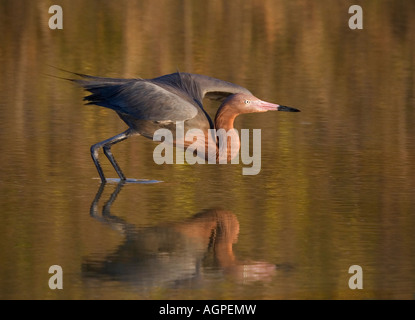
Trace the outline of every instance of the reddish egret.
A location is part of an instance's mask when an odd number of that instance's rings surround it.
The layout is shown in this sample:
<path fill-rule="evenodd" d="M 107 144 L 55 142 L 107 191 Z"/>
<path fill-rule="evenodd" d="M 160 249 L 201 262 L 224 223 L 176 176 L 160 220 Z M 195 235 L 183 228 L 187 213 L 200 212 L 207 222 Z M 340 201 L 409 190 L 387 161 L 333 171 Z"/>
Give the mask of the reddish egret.
<path fill-rule="evenodd" d="M 126 180 L 125 176 L 113 156 L 111 150 L 112 145 L 135 135 L 141 135 L 151 139 L 155 131 L 162 128 L 170 129 L 174 134 L 177 121 L 184 122 L 184 131 L 194 128 L 200 129 L 207 133 L 211 129 L 223 129 L 227 131 L 233 128 L 234 119 L 240 114 L 271 111 L 280 111 L 299 112 L 297 109 L 263 101 L 257 98 L 248 90 L 238 85 L 203 75 L 177 72 L 152 79 L 123 79 L 98 77 L 74 73 L 82 79 L 70 79 L 92 93 L 84 98 L 88 103 L 113 109 L 129 127 L 126 131 L 93 145 L 91 149 L 91 155 L 103 183 L 106 179 L 98 159 L 98 151 L 101 147 L 122 181 Z M 222 102 L 216 114 L 214 123 L 203 108 L 202 101 L 204 97 Z"/>

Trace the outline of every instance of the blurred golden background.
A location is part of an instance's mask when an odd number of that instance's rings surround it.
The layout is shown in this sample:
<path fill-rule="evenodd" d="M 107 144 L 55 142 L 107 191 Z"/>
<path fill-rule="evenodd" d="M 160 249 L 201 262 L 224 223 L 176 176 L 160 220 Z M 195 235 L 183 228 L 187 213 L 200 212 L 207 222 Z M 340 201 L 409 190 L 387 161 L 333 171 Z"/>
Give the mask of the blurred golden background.
<path fill-rule="evenodd" d="M 415 292 L 415 258 L 413 248 L 415 237 L 415 131 L 414 90 L 415 2 L 400 0 L 357 1 L 363 7 L 364 30 L 350 30 L 348 9 L 356 1 L 266 0 L 201 1 L 179 0 L 131 1 L 81 0 L 53 1 L 2 0 L 0 4 L 0 79 L 0 144 L 2 148 L 0 155 L 0 298 L 5 299 L 309 299 L 413 299 Z M 278 271 L 271 282 L 242 284 L 206 268 L 203 284 L 178 288 L 158 286 L 143 291 L 116 280 L 84 279 L 81 266 L 86 256 L 95 255 L 101 259 L 118 247 L 124 237 L 89 217 L 89 208 L 100 183 L 89 153 L 90 145 L 122 132 L 126 127 L 113 111 L 94 106 L 83 106 L 84 92 L 69 82 L 49 76 L 68 77 L 54 67 L 98 76 L 151 78 L 178 71 L 204 74 L 243 85 L 261 99 L 302 109 L 300 114 L 272 113 L 237 117 L 236 128 L 262 129 L 262 171 L 256 176 L 241 176 L 241 165 L 156 165 L 152 158 L 154 143 L 143 138 L 133 138 L 113 148 L 113 152 L 128 177 L 162 180 L 161 184 L 124 186 L 111 212 L 139 228 L 156 226 L 167 221 L 182 221 L 205 209 L 221 207 L 234 213 L 240 225 L 238 240 L 234 245 L 235 255 L 244 260 L 249 259 L 293 266 L 291 271 Z M 350 290 L 347 285 L 349 265 L 360 264 L 364 272 L 364 291 Z M 60 291 L 48 289 L 48 267 L 54 264 L 62 265 L 64 275 L 64 289 Z M 59 4 L 63 10 L 63 30 L 52 30 L 48 28 L 49 6 Z M 218 104 L 206 101 L 206 110 L 214 117 Z M 110 166 L 102 159 L 104 170 L 109 177 L 116 177 Z M 113 186 L 109 185 L 103 194 L 110 196 Z"/>

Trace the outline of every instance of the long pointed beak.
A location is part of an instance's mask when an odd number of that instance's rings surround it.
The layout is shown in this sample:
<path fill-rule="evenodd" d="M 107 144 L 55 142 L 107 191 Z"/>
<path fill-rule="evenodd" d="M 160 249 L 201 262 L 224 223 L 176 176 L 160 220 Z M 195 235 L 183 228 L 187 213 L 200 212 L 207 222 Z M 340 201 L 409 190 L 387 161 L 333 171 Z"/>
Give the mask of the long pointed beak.
<path fill-rule="evenodd" d="M 277 110 L 278 111 L 294 112 L 300 112 L 300 110 L 298 109 L 286 106 L 284 106 L 280 105 Z"/>
<path fill-rule="evenodd" d="M 261 111 L 277 111 L 296 112 L 300 112 L 300 110 L 290 107 L 280 105 L 271 103 L 264 101 L 261 100 L 257 101 L 257 108 Z"/>

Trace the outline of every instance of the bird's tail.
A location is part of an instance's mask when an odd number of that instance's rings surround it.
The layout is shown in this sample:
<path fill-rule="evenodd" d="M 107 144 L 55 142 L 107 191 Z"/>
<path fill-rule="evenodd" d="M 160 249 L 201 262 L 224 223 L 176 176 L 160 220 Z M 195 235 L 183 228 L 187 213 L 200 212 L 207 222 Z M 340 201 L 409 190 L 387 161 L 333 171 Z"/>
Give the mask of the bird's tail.
<path fill-rule="evenodd" d="M 87 101 L 86 104 L 88 105 L 92 104 L 110 108 L 114 107 L 108 104 L 110 98 L 118 94 L 122 91 L 124 85 L 132 81 L 136 81 L 138 79 L 123 79 L 117 78 L 99 77 L 70 71 L 56 67 L 52 67 L 54 68 L 77 77 L 61 77 L 53 76 L 53 77 L 61 79 L 70 81 L 75 83 L 91 93 L 89 96 L 85 96 L 83 100 Z"/>

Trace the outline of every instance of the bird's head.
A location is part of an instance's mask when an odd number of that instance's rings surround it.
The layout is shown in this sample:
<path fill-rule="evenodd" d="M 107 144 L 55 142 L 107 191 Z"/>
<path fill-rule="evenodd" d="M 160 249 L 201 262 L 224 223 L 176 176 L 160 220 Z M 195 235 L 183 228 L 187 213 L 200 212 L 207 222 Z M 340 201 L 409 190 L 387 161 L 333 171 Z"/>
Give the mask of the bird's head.
<path fill-rule="evenodd" d="M 254 96 L 249 94 L 242 93 L 238 93 L 229 96 L 223 103 L 223 105 L 227 105 L 229 109 L 230 108 L 236 113 L 242 114 L 247 113 L 251 113 L 273 111 L 301 112 L 300 110 L 290 107 L 275 104 L 261 100 Z"/>

